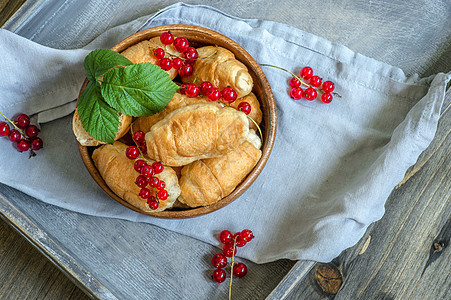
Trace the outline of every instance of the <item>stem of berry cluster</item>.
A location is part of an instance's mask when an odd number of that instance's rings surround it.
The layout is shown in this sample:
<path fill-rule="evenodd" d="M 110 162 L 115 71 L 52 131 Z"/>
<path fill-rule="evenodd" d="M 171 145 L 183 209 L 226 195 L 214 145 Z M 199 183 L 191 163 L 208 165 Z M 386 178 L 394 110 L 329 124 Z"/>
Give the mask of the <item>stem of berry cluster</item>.
<path fill-rule="evenodd" d="M 247 115 L 246 114 L 247 118 L 248 118 L 255 124 L 257 128 L 260 135 L 260 137 L 263 143 L 263 137 L 262 132 L 260 127 L 257 123 L 257 122 Z"/>
<path fill-rule="evenodd" d="M 268 64 L 261 64 L 259 65 L 264 66 L 276 68 L 284 71 L 290 74 L 298 80 L 299 80 L 300 83 L 308 87 L 310 87 L 312 86 L 308 84 L 303 81 L 302 80 L 302 79 L 293 73 L 285 69 L 274 65 Z"/>
<path fill-rule="evenodd" d="M 231 300 L 232 287 L 233 273 L 233 267 L 235 262 L 234 259 L 236 248 L 236 244 L 237 236 L 235 236 L 233 240 L 234 242 L 233 246 L 231 262 L 230 267 L 230 275 L 229 292 L 229 300 Z"/>
<path fill-rule="evenodd" d="M 6 120 L 14 126 L 16 130 L 17 129 L 23 136 L 25 136 L 24 132 L 18 127 L 17 126 L 14 122 L 7 117 L 0 111 L 0 113 L 5 119 Z"/>
<path fill-rule="evenodd" d="M 148 161 L 144 156 L 144 155 L 141 150 L 141 149 L 137 143 L 132 139 L 135 144 L 137 147 L 141 157 L 144 161 L 148 162 Z M 134 133 L 133 128 L 133 123 L 131 123 L 130 126 L 130 130 L 132 137 Z"/>

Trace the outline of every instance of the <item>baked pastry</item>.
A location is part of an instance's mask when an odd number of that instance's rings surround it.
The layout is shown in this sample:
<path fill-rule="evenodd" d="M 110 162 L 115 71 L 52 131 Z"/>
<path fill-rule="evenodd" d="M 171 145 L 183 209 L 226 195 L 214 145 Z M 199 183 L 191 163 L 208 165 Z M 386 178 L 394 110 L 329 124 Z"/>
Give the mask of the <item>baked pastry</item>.
<path fill-rule="evenodd" d="M 139 131 L 148 132 L 154 124 L 163 119 L 168 114 L 176 109 L 187 105 L 199 103 L 207 103 L 211 102 L 207 98 L 203 96 L 199 96 L 195 98 L 191 98 L 176 91 L 172 99 L 164 109 L 158 113 L 150 116 L 140 117 L 136 119 L 133 123 L 133 131 Z"/>
<path fill-rule="evenodd" d="M 181 172 L 181 177 L 179 182 L 181 190 L 181 193 L 178 199 L 180 202 L 192 207 L 204 206 L 213 204 L 230 194 L 236 187 L 251 171 L 254 168 L 261 156 L 261 151 L 256 146 L 262 145 L 255 141 L 260 139 L 253 131 L 250 138 L 241 144 L 238 148 L 226 155 L 220 157 L 200 160 L 194 162 L 184 167 Z"/>
<path fill-rule="evenodd" d="M 253 80 L 246 66 L 235 58 L 235 55 L 227 49 L 217 46 L 206 46 L 197 49 L 199 60 L 198 58 L 194 64 L 194 71 L 192 75 L 181 79 L 186 83 L 209 81 L 214 86 L 221 90 L 226 87 L 229 86 L 236 90 L 238 99 L 250 93 L 253 87 Z"/>
<path fill-rule="evenodd" d="M 147 40 L 142 41 L 134 45 L 129 47 L 120 53 L 128 59 L 134 64 L 139 63 L 146 63 L 146 62 L 158 65 L 158 60 L 154 55 L 154 51 L 158 48 L 162 48 L 165 52 L 165 57 L 170 57 L 170 55 L 178 56 L 182 55 L 174 48 L 173 44 L 165 45 L 161 42 L 159 37 L 154 37 L 153 39 Z M 172 68 L 168 71 L 166 71 L 171 79 L 174 79 L 177 75 L 177 70 Z"/>
<path fill-rule="evenodd" d="M 134 168 L 134 161 L 126 157 L 125 152 L 128 146 L 120 142 L 114 142 L 113 145 L 109 144 L 105 144 L 94 150 L 92 158 L 100 174 L 106 183 L 115 194 L 140 210 L 146 212 L 158 212 L 169 208 L 173 205 L 180 193 L 180 189 L 177 176 L 173 169 L 165 166 L 161 173 L 154 175 L 167 184 L 165 188 L 168 193 L 168 199 L 159 201 L 159 207 L 155 210 L 151 210 L 148 205 L 146 200 L 139 196 L 140 189 L 135 183 L 138 174 Z M 149 161 L 150 165 L 154 161 Z"/>
<path fill-rule="evenodd" d="M 261 123 L 262 119 L 262 112 L 260 106 L 260 104 L 257 98 L 254 93 L 252 93 L 252 92 L 247 95 L 238 99 L 237 99 L 232 103 L 229 105 L 237 109 L 239 104 L 242 102 L 248 102 L 251 107 L 251 112 L 247 115 L 254 121 L 259 125 Z M 250 121 L 249 124 L 250 129 L 252 129 L 257 130 L 257 126 L 254 122 Z"/>
<path fill-rule="evenodd" d="M 249 132 L 249 122 L 245 114 L 242 112 L 230 107 L 222 107 L 216 103 L 200 103 L 181 107 L 168 114 L 165 118 L 155 124 L 145 136 L 147 148 L 147 154 L 152 160 L 160 161 L 163 165 L 174 166 L 179 166 L 186 165 L 199 159 L 222 156 L 237 148 L 246 139 Z"/>
<path fill-rule="evenodd" d="M 78 113 L 78 109 L 76 109 L 73 116 L 72 125 L 73 131 L 76 138 L 79 143 L 84 146 L 97 146 L 106 143 L 92 137 L 83 127 Z M 116 136 L 115 140 L 117 140 L 124 136 L 127 133 L 133 117 L 119 113 L 119 118 L 120 124 Z"/>

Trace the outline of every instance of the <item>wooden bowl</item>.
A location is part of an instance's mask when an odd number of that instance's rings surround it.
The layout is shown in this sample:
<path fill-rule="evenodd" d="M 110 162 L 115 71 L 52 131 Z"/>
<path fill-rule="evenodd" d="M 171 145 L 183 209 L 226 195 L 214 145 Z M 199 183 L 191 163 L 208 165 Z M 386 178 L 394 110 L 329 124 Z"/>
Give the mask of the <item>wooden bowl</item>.
<path fill-rule="evenodd" d="M 199 47 L 209 45 L 217 45 L 228 49 L 233 52 L 237 59 L 246 65 L 253 79 L 254 83 L 253 91 L 260 102 L 263 115 L 262 122 L 260 126 L 263 134 L 262 147 L 262 157 L 254 168 L 248 175 L 235 189 L 231 194 L 214 204 L 208 206 L 195 208 L 186 208 L 180 207 L 154 213 L 144 212 L 133 206 L 118 196 L 108 187 L 96 168 L 91 157 L 92 152 L 97 147 L 88 147 L 77 144 L 83 161 L 89 172 L 94 179 L 105 192 L 115 200 L 125 206 L 135 211 L 148 215 L 161 218 L 188 218 L 203 215 L 217 210 L 227 205 L 239 197 L 256 179 L 264 167 L 268 159 L 274 143 L 276 131 L 276 108 L 274 98 L 269 84 L 265 76 L 258 63 L 240 46 L 235 42 L 227 37 L 212 30 L 196 26 L 188 25 L 165 25 L 144 30 L 130 36 L 111 48 L 113 51 L 121 52 L 133 45 L 160 35 L 164 32 L 170 31 L 176 36 L 184 36 L 189 40 L 190 46 Z M 86 87 L 88 82 L 86 78 L 80 92 Z"/>

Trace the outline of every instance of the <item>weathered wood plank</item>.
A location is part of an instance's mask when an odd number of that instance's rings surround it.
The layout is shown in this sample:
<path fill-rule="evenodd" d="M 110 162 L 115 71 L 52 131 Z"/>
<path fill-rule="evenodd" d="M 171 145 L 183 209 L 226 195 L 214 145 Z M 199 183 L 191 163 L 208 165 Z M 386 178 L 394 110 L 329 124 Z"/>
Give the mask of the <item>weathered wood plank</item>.
<path fill-rule="evenodd" d="M 17 233 L 17 232 L 0 218 L 0 299 L 90 299 L 77 287 L 34 247 L 24 238 Z"/>
<path fill-rule="evenodd" d="M 446 292 L 449 288 L 449 252 L 446 247 L 440 252 L 433 250 L 431 242 L 449 241 L 449 227 L 445 221 L 449 216 L 449 198 L 443 207 L 447 208 L 448 212 L 430 211 L 437 207 L 436 202 L 445 201 L 437 198 L 441 193 L 442 185 L 434 192 L 430 184 L 440 183 L 440 177 L 422 174 L 432 170 L 431 161 L 436 161 L 437 153 L 447 148 L 431 146 L 408 174 L 404 183 L 395 191 L 387 202 L 387 214 L 382 220 L 370 227 L 367 233 L 361 241 L 334 261 L 342 269 L 345 276 L 345 282 L 337 297 L 352 299 L 356 295 L 366 296 L 370 299 L 408 297 L 436 297 L 447 296 Z M 381 12 L 390 13 L 390 3 L 383 1 L 356 1 L 326 1 L 320 5 L 302 5 L 298 3 L 304 14 L 315 18 L 298 18 L 300 9 L 293 9 L 293 4 L 289 2 L 254 1 L 243 7 L 237 7 L 231 14 L 243 17 L 267 19 L 288 23 L 312 33 L 349 46 L 353 50 L 400 67 L 410 74 L 417 71 L 424 76 L 440 71 L 449 71 L 451 51 L 445 51 L 449 35 L 443 34 L 437 36 L 442 40 L 421 35 L 411 36 L 399 44 L 395 33 L 402 33 L 399 23 L 381 22 Z M 16 289 L 16 294 L 10 296 L 15 300 L 23 290 L 31 288 L 38 290 L 28 292 L 31 298 L 63 299 L 70 293 L 51 290 L 50 286 L 57 288 L 56 280 L 48 279 L 44 285 L 32 283 L 42 277 L 51 278 L 62 275 L 55 267 L 53 271 L 60 275 L 51 275 L 52 271 L 42 267 L 24 268 L 41 255 L 43 262 L 36 265 L 49 263 L 42 255 L 23 250 L 24 254 L 15 256 L 19 261 L 17 265 L 10 268 L 23 270 L 20 280 L 16 280 L 17 274 L 12 271 L 12 277 L 2 277 L 3 256 L 0 249 L 0 279 L 6 279 L 10 284 L 5 289 Z M 313 279 L 314 268 L 310 274 L 301 277 L 296 273 L 297 281 L 292 281 L 286 276 L 283 282 L 292 288 L 293 282 L 299 282 L 287 299 L 320 299 L 327 298 L 316 285 Z M 142 15 L 156 8 L 161 8 L 176 1 L 161 1 L 150 7 L 146 1 L 141 1 L 141 7 L 122 5 L 121 10 L 128 9 L 136 14 Z M 356 26 L 350 25 L 354 20 L 361 20 L 354 14 L 360 10 L 352 9 L 360 4 L 362 11 L 371 12 L 359 31 L 355 30 Z M 415 229 L 424 221 L 431 230 L 417 231 L 421 237 L 406 236 L 409 226 Z M 419 19 L 413 4 L 397 11 L 403 16 L 407 15 L 416 20 Z M 271 277 L 288 270 L 289 262 L 284 267 L 273 268 L 273 273 L 258 277 L 264 281 Z M 424 14 L 443 13 L 446 7 L 443 2 L 436 1 L 435 10 L 427 10 Z M 417 195 L 410 191 L 415 182 L 421 186 L 421 199 L 409 198 L 409 195 Z M 428 205 L 415 207 L 411 207 L 411 203 L 423 203 L 428 194 L 431 198 Z M 449 150 L 449 134 L 437 133 L 442 138 L 438 142 L 447 143 Z M 394 42 L 398 48 L 387 51 L 380 51 Z M 74 217 L 71 224 L 64 224 L 63 230 L 77 225 Z M 400 60 L 399 53 L 408 53 L 410 48 L 416 55 L 406 55 Z M 424 274 L 418 275 L 419 268 L 414 269 L 416 258 Z M 208 4 L 224 9 L 218 0 Z M 438 27 L 449 28 L 449 22 L 441 24 L 435 23 Z M 444 160 L 438 172 L 444 172 L 443 167 L 450 160 Z M 382 248 L 389 252 L 385 255 L 377 254 Z M 243 290 L 250 287 L 243 284 L 237 288 Z M 369 30 L 379 23 L 376 30 L 368 34 Z M 380 243 L 391 243 L 391 246 L 380 247 Z M 66 285 L 69 291 L 73 288 L 69 280 Z M 2 242 L 3 232 L 0 227 L 0 242 Z M 418 250 L 410 244 L 417 242 Z M 445 127 L 441 124 L 440 129 L 450 128 L 449 124 Z M 437 218 L 431 222 L 426 216 Z M 8 254 L 11 259 L 6 261 L 14 262 L 12 255 Z M 369 42 L 362 42 L 367 35 Z M 441 183 L 449 179 L 449 173 Z M 260 296 L 265 294 L 260 292 L 253 295 Z M 129 21 L 124 18 L 115 22 Z M 10 251 L 21 250 L 19 246 Z M 33 275 L 27 275 L 33 271 L 38 272 Z M 434 274 L 441 279 L 435 281 Z M 4 289 L 0 285 L 0 296 Z M 371 296 L 371 292 L 382 292 Z M 8 243 L 15 244 L 8 237 Z M 436 57 L 441 51 L 445 54 Z M 17 235 L 17 239 L 26 240 Z M 59 210 L 54 210 L 55 217 Z M 419 218 L 413 221 L 408 218 Z M 441 48 L 436 45 L 446 45 Z M 378 39 L 372 38 L 377 35 Z"/>
<path fill-rule="evenodd" d="M 0 27 L 21 7 L 26 1 L 27 0 L 0 0 Z"/>

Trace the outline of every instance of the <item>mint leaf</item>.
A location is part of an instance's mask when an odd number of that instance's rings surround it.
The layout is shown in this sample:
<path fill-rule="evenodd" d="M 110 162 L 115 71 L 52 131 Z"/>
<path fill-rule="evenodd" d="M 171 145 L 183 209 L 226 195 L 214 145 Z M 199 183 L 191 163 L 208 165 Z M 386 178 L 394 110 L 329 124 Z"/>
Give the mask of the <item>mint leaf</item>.
<path fill-rule="evenodd" d="M 82 125 L 87 132 L 93 137 L 99 140 L 110 144 L 114 142 L 120 124 L 118 112 L 107 104 L 103 99 L 99 88 L 96 84 L 90 81 L 87 86 L 82 92 L 78 101 L 78 111 Z"/>
<path fill-rule="evenodd" d="M 107 103 L 121 113 L 135 117 L 152 115 L 162 110 L 171 100 L 175 93 L 180 87 L 170 79 L 168 74 L 159 67 L 150 63 L 143 63 L 139 64 L 135 64 L 120 68 L 113 69 L 107 72 L 104 77 L 100 86 L 102 95 Z"/>
<path fill-rule="evenodd" d="M 104 74 L 109 70 L 118 66 L 127 66 L 132 64 L 128 59 L 117 52 L 109 49 L 96 49 L 87 55 L 84 61 L 84 67 L 86 72 L 87 78 L 91 81 L 96 81 Z"/>

